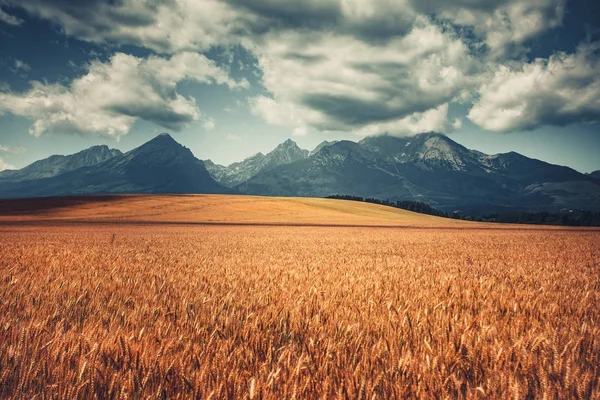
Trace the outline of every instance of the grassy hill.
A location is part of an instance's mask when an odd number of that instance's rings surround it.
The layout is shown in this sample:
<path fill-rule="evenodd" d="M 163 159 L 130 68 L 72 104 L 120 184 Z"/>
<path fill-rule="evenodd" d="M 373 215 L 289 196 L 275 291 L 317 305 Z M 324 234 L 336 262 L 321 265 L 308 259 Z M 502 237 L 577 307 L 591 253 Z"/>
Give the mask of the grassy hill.
<path fill-rule="evenodd" d="M 379 205 L 342 200 L 314 198 L 283 198 L 248 196 L 216 195 L 124 195 L 122 196 L 100 196 L 11 200 L 0 201 L 0 222 L 37 221 L 109 222 L 133 223 L 162 223 L 261 224 L 294 225 L 388 226 L 472 226 L 471 223 L 440 218 Z"/>

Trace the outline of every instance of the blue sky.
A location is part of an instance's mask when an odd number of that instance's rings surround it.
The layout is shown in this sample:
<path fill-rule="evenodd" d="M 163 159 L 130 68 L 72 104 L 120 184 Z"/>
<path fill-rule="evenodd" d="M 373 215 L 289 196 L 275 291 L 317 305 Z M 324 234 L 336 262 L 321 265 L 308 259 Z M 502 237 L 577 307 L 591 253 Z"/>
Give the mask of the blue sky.
<path fill-rule="evenodd" d="M 270 149 L 291 136 L 302 147 L 311 149 L 324 140 L 346 139 L 359 140 L 366 135 L 385 134 L 404 136 L 431 130 L 444 132 L 462 145 L 488 153 L 513 151 L 589 173 L 600 168 L 600 6 L 593 0 L 482 1 L 402 0 L 395 2 L 380 0 L 309 0 L 294 2 L 279 0 L 89 0 L 74 2 L 67 0 L 0 0 L 0 168 L 19 168 L 52 154 L 68 154 L 101 143 L 127 151 L 166 131 L 201 158 L 227 164 Z"/>

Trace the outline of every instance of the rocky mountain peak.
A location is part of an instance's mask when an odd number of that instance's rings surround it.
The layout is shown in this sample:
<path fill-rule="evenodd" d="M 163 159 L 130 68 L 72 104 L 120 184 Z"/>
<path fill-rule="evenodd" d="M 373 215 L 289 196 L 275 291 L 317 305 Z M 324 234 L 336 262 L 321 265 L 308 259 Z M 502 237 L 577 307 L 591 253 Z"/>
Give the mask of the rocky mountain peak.
<path fill-rule="evenodd" d="M 308 157 L 308 150 L 301 149 L 296 142 L 290 139 L 288 139 L 280 144 L 272 151 L 265 156 L 270 160 L 267 162 L 271 162 L 271 160 L 278 160 L 278 163 L 286 162 L 287 163 L 292 162 Z"/>

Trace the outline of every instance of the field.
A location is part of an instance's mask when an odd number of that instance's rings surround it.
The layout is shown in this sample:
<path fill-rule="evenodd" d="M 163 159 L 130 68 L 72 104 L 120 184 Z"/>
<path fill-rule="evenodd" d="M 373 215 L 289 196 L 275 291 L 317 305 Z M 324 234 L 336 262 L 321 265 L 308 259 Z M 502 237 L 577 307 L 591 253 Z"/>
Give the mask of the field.
<path fill-rule="evenodd" d="M 441 219 L 370 204 L 320 199 L 283 199 L 225 196 L 125 196 L 0 202 L 0 398 L 256 398 L 271 399 L 294 398 L 600 398 L 600 230 L 480 224 Z"/>

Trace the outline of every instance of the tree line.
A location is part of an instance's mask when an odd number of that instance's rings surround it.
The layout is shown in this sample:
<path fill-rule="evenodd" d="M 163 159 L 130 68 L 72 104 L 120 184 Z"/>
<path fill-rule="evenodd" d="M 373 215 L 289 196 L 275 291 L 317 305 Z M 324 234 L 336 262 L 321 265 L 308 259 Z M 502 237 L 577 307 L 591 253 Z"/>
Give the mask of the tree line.
<path fill-rule="evenodd" d="M 388 206 L 424 214 L 447 218 L 484 222 L 548 225 L 575 226 L 600 226 L 600 212 L 596 212 L 585 210 L 567 210 L 553 213 L 545 211 L 541 212 L 528 212 L 510 213 L 504 214 L 498 213 L 475 215 L 464 215 L 457 211 L 450 213 L 439 210 L 426 203 L 418 201 L 404 200 L 392 201 L 373 198 L 364 198 L 359 196 L 343 195 L 331 195 L 326 198 L 364 202 Z"/>

